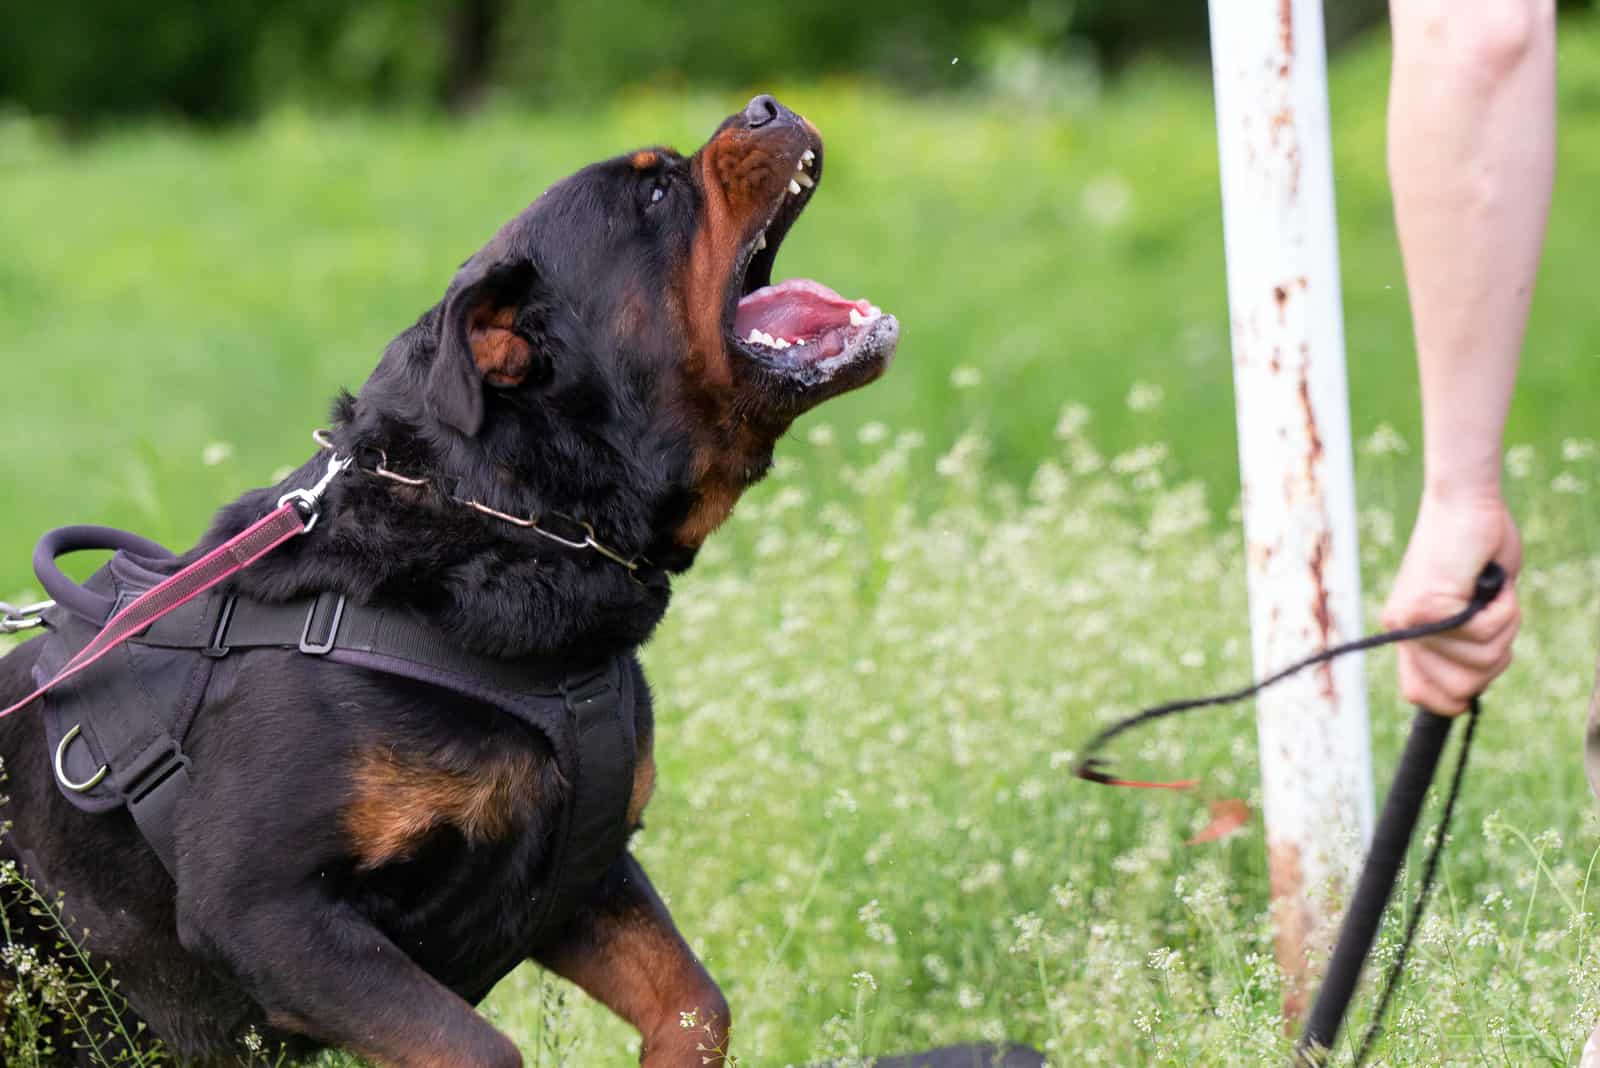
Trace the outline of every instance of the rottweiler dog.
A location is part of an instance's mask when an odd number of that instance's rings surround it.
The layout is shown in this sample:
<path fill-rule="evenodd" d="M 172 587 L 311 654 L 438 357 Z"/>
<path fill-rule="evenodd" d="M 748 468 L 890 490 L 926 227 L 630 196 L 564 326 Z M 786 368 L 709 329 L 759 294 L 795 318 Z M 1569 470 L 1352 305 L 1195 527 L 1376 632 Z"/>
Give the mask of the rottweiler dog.
<path fill-rule="evenodd" d="M 768 471 L 775 444 L 801 412 L 883 374 L 899 340 L 896 318 L 811 280 L 770 280 L 781 241 L 812 198 L 823 169 L 823 141 L 810 122 L 763 94 L 726 120 L 693 156 L 653 147 L 590 165 L 546 190 L 456 273 L 441 301 L 392 342 L 359 393 L 336 400 L 331 445 L 449 493 L 350 471 L 331 485 L 320 525 L 238 576 L 238 593 L 269 604 L 327 591 L 413 615 L 472 655 L 560 662 L 632 656 L 667 610 L 669 582 L 642 582 L 617 560 L 646 560 L 665 577 L 684 571 L 745 490 Z M 332 1046 L 396 1068 L 520 1065 L 518 1049 L 472 1008 L 514 965 L 528 958 L 576 984 L 638 1029 L 651 1068 L 722 1063 L 730 1010 L 635 860 L 624 853 L 558 932 L 536 941 L 532 886 L 570 786 L 556 768 L 548 740 L 495 708 L 429 685 L 376 673 L 338 671 L 287 652 L 248 649 L 219 660 L 185 743 L 193 785 L 176 817 L 177 873 L 171 877 L 124 810 L 88 816 L 62 799 L 33 707 L 0 722 L 11 826 L 0 847 L 48 895 L 60 894 L 89 951 L 116 978 L 132 1012 L 186 1064 L 238 1064 L 247 1034 L 299 1057 Z M 277 487 L 252 492 L 222 510 L 190 560 L 264 516 L 285 491 L 315 483 L 327 463 L 319 454 Z M 635 827 L 655 784 L 649 700 L 639 699 L 629 822 Z M 608 554 L 558 544 L 496 516 L 565 515 L 589 526 Z M 0 662 L 0 707 L 27 695 L 38 641 L 24 642 Z"/>

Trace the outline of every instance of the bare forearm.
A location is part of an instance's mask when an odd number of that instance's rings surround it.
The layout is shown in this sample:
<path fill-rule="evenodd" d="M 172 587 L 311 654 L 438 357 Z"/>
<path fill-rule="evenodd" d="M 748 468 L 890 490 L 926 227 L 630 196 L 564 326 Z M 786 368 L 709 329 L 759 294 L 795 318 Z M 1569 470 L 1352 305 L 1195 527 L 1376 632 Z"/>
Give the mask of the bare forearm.
<path fill-rule="evenodd" d="M 1389 115 L 1389 169 L 1414 321 L 1423 404 L 1427 492 L 1445 498 L 1498 492 L 1503 431 L 1544 234 L 1554 169 L 1554 0 L 1391 0 L 1394 53 Z"/>

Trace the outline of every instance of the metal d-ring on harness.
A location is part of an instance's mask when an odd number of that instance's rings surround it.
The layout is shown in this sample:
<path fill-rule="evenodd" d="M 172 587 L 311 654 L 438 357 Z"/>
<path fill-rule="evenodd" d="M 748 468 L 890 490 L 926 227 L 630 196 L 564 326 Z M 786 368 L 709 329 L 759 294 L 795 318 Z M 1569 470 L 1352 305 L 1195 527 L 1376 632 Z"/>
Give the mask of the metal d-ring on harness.
<path fill-rule="evenodd" d="M 110 771 L 109 765 L 103 764 L 87 779 L 82 781 L 75 781 L 70 778 L 65 768 L 66 753 L 73 741 L 80 737 L 82 730 L 81 724 L 75 724 L 63 736 L 55 748 L 53 766 L 56 777 L 61 786 L 74 793 L 86 793 L 101 783 Z"/>
<path fill-rule="evenodd" d="M 1295 1068 L 1327 1064 L 1402 865 L 1425 799 L 1454 720 L 1419 707 L 1325 976 L 1291 1061 Z M 1467 623 L 1499 595 L 1507 576 L 1497 564 L 1489 563 L 1479 577 L 1469 605 L 1446 619 L 1371 635 L 1315 653 L 1251 685 L 1230 692 L 1154 706 L 1110 725 L 1090 740 L 1077 767 L 1077 776 L 1099 784 L 1184 789 L 1195 781 L 1142 782 L 1112 777 L 1099 753 L 1113 738 L 1140 725 L 1198 708 L 1234 704 L 1304 669 L 1349 653 L 1451 631 Z M 1463 779 L 1480 712 L 1480 699 L 1474 696 L 1469 706 L 1466 732 L 1457 757 L 1435 837 L 1424 864 L 1420 886 L 1396 958 L 1387 971 L 1371 1023 L 1356 1051 L 1353 1066 L 1363 1064 L 1376 1038 L 1404 967 L 1436 876 L 1437 868 Z"/>

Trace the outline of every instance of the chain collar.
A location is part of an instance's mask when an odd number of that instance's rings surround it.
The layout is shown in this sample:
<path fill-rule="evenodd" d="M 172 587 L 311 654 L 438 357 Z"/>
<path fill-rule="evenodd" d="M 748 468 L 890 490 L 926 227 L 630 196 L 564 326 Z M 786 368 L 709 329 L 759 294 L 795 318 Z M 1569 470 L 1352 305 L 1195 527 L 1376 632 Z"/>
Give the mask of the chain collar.
<path fill-rule="evenodd" d="M 413 489 L 430 489 L 446 500 L 482 515 L 530 532 L 569 550 L 593 552 L 627 570 L 631 578 L 640 585 L 658 587 L 665 584 L 665 573 L 643 556 L 629 557 L 599 541 L 592 524 L 561 513 L 525 516 L 517 516 L 500 511 L 474 499 L 459 498 L 438 488 L 428 479 L 409 476 L 390 470 L 386 453 L 375 446 L 364 445 L 353 448 L 353 467 L 365 475 Z M 323 450 L 332 451 L 334 447 L 329 431 L 323 429 L 312 431 L 312 439 Z M 567 529 L 557 529 L 557 524 Z"/>

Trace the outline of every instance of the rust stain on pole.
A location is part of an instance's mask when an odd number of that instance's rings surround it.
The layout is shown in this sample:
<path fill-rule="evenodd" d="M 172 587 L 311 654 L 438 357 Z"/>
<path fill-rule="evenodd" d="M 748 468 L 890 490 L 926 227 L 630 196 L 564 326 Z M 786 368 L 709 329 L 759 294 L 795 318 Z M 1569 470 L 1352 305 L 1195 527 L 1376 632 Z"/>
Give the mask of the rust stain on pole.
<path fill-rule="evenodd" d="M 1307 949 L 1316 918 L 1306 906 L 1306 883 L 1300 847 L 1290 842 L 1269 843 L 1268 852 L 1271 905 L 1275 935 L 1275 958 L 1284 977 L 1283 1010 L 1286 1034 L 1293 1034 L 1307 1007 L 1310 983 L 1307 962 Z"/>
<path fill-rule="evenodd" d="M 1320 498 L 1320 490 L 1318 486 L 1318 472 L 1324 456 L 1324 449 L 1310 392 L 1308 361 L 1303 358 L 1300 367 L 1300 373 L 1297 391 L 1305 426 L 1307 445 L 1305 461 L 1305 471 L 1306 481 L 1313 497 Z M 1305 356 L 1306 345 L 1302 344 L 1302 356 Z"/>
<path fill-rule="evenodd" d="M 1308 565 L 1312 583 L 1311 615 L 1318 632 L 1318 649 L 1326 649 L 1334 642 L 1337 632 L 1331 608 L 1326 569 L 1331 550 L 1331 538 L 1325 533 L 1314 544 Z M 1336 704 L 1338 693 L 1331 663 L 1322 663 L 1317 668 L 1319 694 L 1330 704 Z"/>
<path fill-rule="evenodd" d="M 1317 631 L 1317 649 L 1326 649 L 1335 642 L 1337 630 L 1332 611 L 1326 569 L 1332 550 L 1331 535 L 1325 528 L 1312 544 L 1308 565 L 1312 588 L 1311 615 Z M 1302 344 L 1302 358 L 1297 393 L 1305 425 L 1305 489 L 1311 502 L 1320 508 L 1323 504 L 1319 473 L 1324 455 L 1324 448 L 1310 391 L 1307 346 Z M 1328 702 L 1337 702 L 1337 691 L 1331 664 L 1321 664 L 1317 669 L 1320 695 Z"/>

